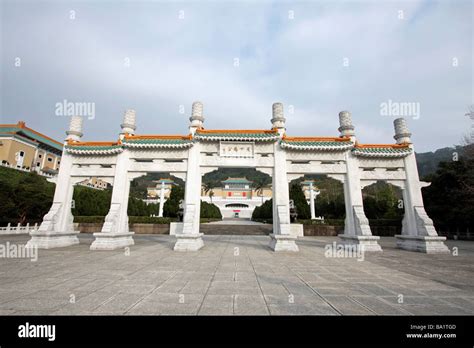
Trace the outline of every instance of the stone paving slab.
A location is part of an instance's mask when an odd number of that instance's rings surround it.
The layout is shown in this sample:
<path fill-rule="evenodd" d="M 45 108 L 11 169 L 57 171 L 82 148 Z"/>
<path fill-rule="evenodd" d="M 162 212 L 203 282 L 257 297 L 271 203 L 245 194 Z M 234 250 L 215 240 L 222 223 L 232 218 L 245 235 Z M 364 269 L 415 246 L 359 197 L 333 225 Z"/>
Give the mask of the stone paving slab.
<path fill-rule="evenodd" d="M 339 240 L 334 237 L 304 237 L 298 239 L 300 253 L 276 253 L 269 250 L 269 236 L 204 235 L 205 247 L 198 252 L 178 253 L 173 251 L 174 237 L 163 235 L 135 235 L 135 243 L 128 254 L 125 250 L 105 251 L 89 251 L 92 235 L 79 235 L 81 244 L 69 247 L 40 251 L 36 263 L 28 259 L 0 258 L 0 315 L 174 315 L 474 315 L 474 242 L 448 241 L 448 247 L 457 249 L 458 255 L 429 255 L 397 249 L 394 238 L 381 238 L 383 253 L 365 254 L 362 261 L 352 258 L 331 258 L 325 256 L 325 246 Z M 28 241 L 28 235 L 0 236 L 0 244 L 6 243 L 22 245 Z"/>

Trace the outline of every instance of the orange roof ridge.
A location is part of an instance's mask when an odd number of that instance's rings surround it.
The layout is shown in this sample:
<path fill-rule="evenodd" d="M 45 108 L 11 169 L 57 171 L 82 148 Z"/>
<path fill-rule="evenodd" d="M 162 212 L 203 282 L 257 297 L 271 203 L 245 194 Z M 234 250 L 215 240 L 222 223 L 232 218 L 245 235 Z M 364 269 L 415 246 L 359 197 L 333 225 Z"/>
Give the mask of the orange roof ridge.
<path fill-rule="evenodd" d="M 25 126 L 24 129 L 26 129 L 30 131 L 47 139 L 57 144 L 62 146 L 63 145 L 62 143 L 55 140 L 45 135 L 30 128 Z"/>
<path fill-rule="evenodd" d="M 355 147 L 358 148 L 405 148 L 409 147 L 410 144 L 408 143 L 405 143 L 401 144 L 356 144 Z"/>
<path fill-rule="evenodd" d="M 120 141 L 116 142 L 104 141 L 96 141 L 84 142 L 80 142 L 68 141 L 68 145 L 73 146 L 112 146 L 121 145 L 121 143 Z"/>
<path fill-rule="evenodd" d="M 289 137 L 285 136 L 284 135 L 283 140 L 294 141 L 338 141 L 343 142 L 350 141 L 350 137 Z"/>
<path fill-rule="evenodd" d="M 26 129 L 34 133 L 51 141 L 57 144 L 62 146 L 64 144 L 52 138 L 34 130 L 26 126 L 26 123 L 22 121 L 20 121 L 16 124 L 2 124 L 1 123 L 0 128 L 11 128 L 13 127 L 22 129 Z M 13 135 L 13 132 L 9 132 L 12 133 Z"/>
<path fill-rule="evenodd" d="M 265 133 L 272 134 L 276 133 L 276 130 L 272 129 L 273 130 L 254 130 L 256 129 L 248 130 L 249 129 L 243 130 L 238 130 L 232 129 L 234 130 L 214 129 L 208 130 L 202 129 L 198 129 L 197 132 L 200 133 L 217 133 L 215 132 L 224 133 Z"/>
<path fill-rule="evenodd" d="M 0 124 L 0 128 L 5 128 L 18 127 L 18 124 Z"/>
<path fill-rule="evenodd" d="M 125 139 L 188 139 L 186 140 L 191 139 L 191 135 L 127 135 L 129 134 L 125 135 Z"/>

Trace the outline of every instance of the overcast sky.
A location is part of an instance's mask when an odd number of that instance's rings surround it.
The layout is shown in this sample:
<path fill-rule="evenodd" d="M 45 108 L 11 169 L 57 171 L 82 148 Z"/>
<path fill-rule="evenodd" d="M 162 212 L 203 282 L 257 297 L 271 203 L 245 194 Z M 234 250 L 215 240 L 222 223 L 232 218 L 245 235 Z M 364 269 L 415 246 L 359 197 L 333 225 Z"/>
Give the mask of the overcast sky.
<path fill-rule="evenodd" d="M 459 143 L 463 135 L 468 133 L 472 121 L 465 115 L 473 101 L 473 1 L 467 1 L 279 1 L 47 1 L 1 1 L 1 123 L 14 123 L 23 119 L 28 126 L 62 141 L 70 119 L 55 114 L 55 104 L 62 101 L 95 103 L 95 119 L 85 121 L 83 140 L 117 140 L 124 110 L 131 107 L 137 111 L 137 134 L 186 134 L 193 100 L 204 102 L 205 128 L 210 129 L 270 129 L 272 102 L 284 102 L 289 135 L 325 136 L 338 135 L 338 113 L 342 110 L 350 110 L 360 143 L 393 143 L 393 115 L 382 115 L 380 104 L 389 101 L 419 103 L 420 114 L 407 117 L 417 152 L 428 151 Z M 184 114 L 180 112 L 180 105 L 184 105 Z"/>

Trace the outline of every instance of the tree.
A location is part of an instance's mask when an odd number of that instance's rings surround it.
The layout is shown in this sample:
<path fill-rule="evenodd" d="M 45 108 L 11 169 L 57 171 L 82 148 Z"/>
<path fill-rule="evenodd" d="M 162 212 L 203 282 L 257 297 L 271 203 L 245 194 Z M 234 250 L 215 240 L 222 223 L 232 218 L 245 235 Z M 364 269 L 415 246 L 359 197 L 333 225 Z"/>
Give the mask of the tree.
<path fill-rule="evenodd" d="M 290 187 L 290 191 L 289 193 L 290 197 L 293 201 L 298 215 L 298 219 L 310 219 L 311 215 L 310 208 L 308 204 L 305 196 L 299 182 L 293 183 Z"/>
<path fill-rule="evenodd" d="M 17 185 L 13 190 L 13 197 L 9 198 L 12 199 L 15 205 L 17 217 L 20 224 L 24 224 L 28 221 L 41 219 L 48 211 L 52 203 L 52 190 L 47 188 L 45 180 L 37 174 L 32 172 L 22 177 L 19 181 Z"/>
<path fill-rule="evenodd" d="M 216 183 L 213 181 L 208 181 L 203 184 L 204 193 L 209 195 L 212 204 L 212 198 L 214 195 L 213 189 L 216 187 Z"/>
<path fill-rule="evenodd" d="M 262 203 L 262 205 L 264 201 L 263 198 L 263 192 L 265 188 L 269 185 L 269 179 L 266 177 L 261 177 L 254 181 L 252 186 L 257 193 L 257 195 L 261 196 Z"/>
<path fill-rule="evenodd" d="M 11 221 L 11 217 L 17 215 L 16 208 L 17 208 L 14 199 L 14 191 L 13 186 L 6 182 L 2 180 L 0 183 L 0 223 L 5 224 Z"/>
<path fill-rule="evenodd" d="M 112 193 L 112 189 L 110 188 L 103 190 L 97 190 L 92 188 L 76 185 L 74 189 L 73 197 L 74 203 L 72 210 L 73 215 L 78 216 L 103 216 L 107 215 L 110 208 L 110 205 Z"/>
<path fill-rule="evenodd" d="M 179 208 L 179 202 L 184 199 L 184 188 L 178 185 L 174 185 L 176 186 L 173 186 L 169 197 L 166 201 L 163 208 L 163 212 L 164 216 L 169 217 L 177 217 Z"/>
<path fill-rule="evenodd" d="M 425 180 L 431 181 L 431 185 L 422 189 L 425 206 L 427 212 L 437 225 L 445 225 L 453 228 L 460 227 L 474 227 L 474 154 L 472 150 L 474 145 L 470 145 L 463 153 L 457 161 L 445 162 L 441 162 L 436 173 L 426 177 Z"/>

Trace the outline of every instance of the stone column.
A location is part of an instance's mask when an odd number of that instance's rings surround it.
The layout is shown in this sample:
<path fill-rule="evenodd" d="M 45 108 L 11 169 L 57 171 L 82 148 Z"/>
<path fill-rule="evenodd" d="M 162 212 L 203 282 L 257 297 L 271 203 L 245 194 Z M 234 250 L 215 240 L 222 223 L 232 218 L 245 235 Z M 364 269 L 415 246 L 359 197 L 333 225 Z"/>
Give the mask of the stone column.
<path fill-rule="evenodd" d="M 55 155 L 55 158 L 53 166 L 53 170 L 56 170 L 57 167 L 58 157 L 59 156 Z"/>
<path fill-rule="evenodd" d="M 42 222 L 38 230 L 30 232 L 31 238 L 26 245 L 27 248 L 36 247 L 46 249 L 73 245 L 79 243 L 77 236 L 78 232 L 74 231 L 73 224 L 73 216 L 71 210 L 72 199 L 74 190 L 71 176 L 73 173 L 73 157 L 64 149 L 61 165 L 58 175 L 55 192 L 52 205 L 49 211 L 44 217 Z M 67 135 L 66 141 L 79 141 L 82 135 L 82 129 L 83 119 L 79 116 L 72 116 L 69 129 L 66 133 Z"/>
<path fill-rule="evenodd" d="M 411 134 L 408 129 L 405 119 L 399 118 L 394 121 L 395 133 L 394 137 L 398 144 L 408 144 L 412 150 L 411 154 L 404 158 L 404 166 L 406 177 L 403 192 L 404 207 L 405 211 L 404 218 L 402 222 L 402 234 L 396 236 L 397 240 L 397 246 L 403 249 L 428 253 L 450 253 L 449 249 L 445 244 L 446 237 L 438 236 L 432 221 L 428 216 L 425 210 L 421 190 L 424 185 L 419 181 L 419 177 L 413 145 L 411 143 Z"/>
<path fill-rule="evenodd" d="M 199 232 L 200 218 L 200 211 L 201 189 L 202 178 L 200 168 L 200 146 L 199 142 L 195 142 L 188 152 L 188 162 L 185 186 L 184 212 L 182 228 L 176 232 L 176 236 L 177 240 L 174 247 L 174 251 L 196 251 L 203 247 L 202 233 Z M 190 133 L 193 134 L 198 128 L 202 127 L 204 119 L 202 114 L 203 108 L 202 103 L 196 102 L 193 104 L 190 128 Z"/>
<path fill-rule="evenodd" d="M 117 156 L 117 160 L 115 166 L 113 188 L 110 209 L 105 219 L 101 232 L 94 234 L 95 239 L 89 248 L 92 250 L 112 250 L 129 246 L 134 245 L 134 241 L 132 237 L 134 233 L 129 231 L 128 216 L 127 212 L 130 186 L 131 179 L 128 174 L 128 170 L 130 166 L 130 151 L 126 149 Z M 124 117 L 124 121 L 122 125 L 122 134 L 131 134 L 135 129 L 135 112 L 132 110 L 127 110 Z"/>
<path fill-rule="evenodd" d="M 314 220 L 316 219 L 315 212 L 314 191 L 313 187 L 313 183 L 310 183 L 310 205 L 311 215 L 311 219 Z"/>
<path fill-rule="evenodd" d="M 345 155 L 346 167 L 346 173 L 344 177 L 344 194 L 346 215 L 344 233 L 339 235 L 343 243 L 351 245 L 357 245 L 365 251 L 383 251 L 377 241 L 381 238 L 372 235 L 368 220 L 365 214 L 363 207 L 362 187 L 360 181 L 360 171 L 357 157 L 353 155 L 351 151 L 347 151 Z M 348 111 L 343 111 L 339 113 L 340 125 L 339 130 L 342 137 L 350 137 L 353 142 L 356 142 L 354 127 L 352 124 L 351 115 Z"/>
<path fill-rule="evenodd" d="M 160 217 L 164 217 L 163 216 L 164 198 L 165 184 L 163 180 L 161 184 L 160 195 L 160 199 L 159 212 L 158 216 Z"/>
<path fill-rule="evenodd" d="M 273 232 L 271 235 L 270 248 L 276 251 L 299 251 L 298 247 L 295 242 L 296 236 L 291 234 L 289 203 L 289 189 L 286 162 L 286 152 L 280 146 L 279 142 L 274 142 L 274 165 L 272 178 L 273 204 Z M 277 129 L 281 137 L 285 134 L 285 119 L 283 113 L 283 104 L 279 103 L 274 103 L 272 107 L 273 113 L 272 126 Z"/>
<path fill-rule="evenodd" d="M 43 155 L 42 163 L 40 169 L 43 170 L 45 166 L 46 162 L 47 154 L 46 150 L 44 150 Z"/>

